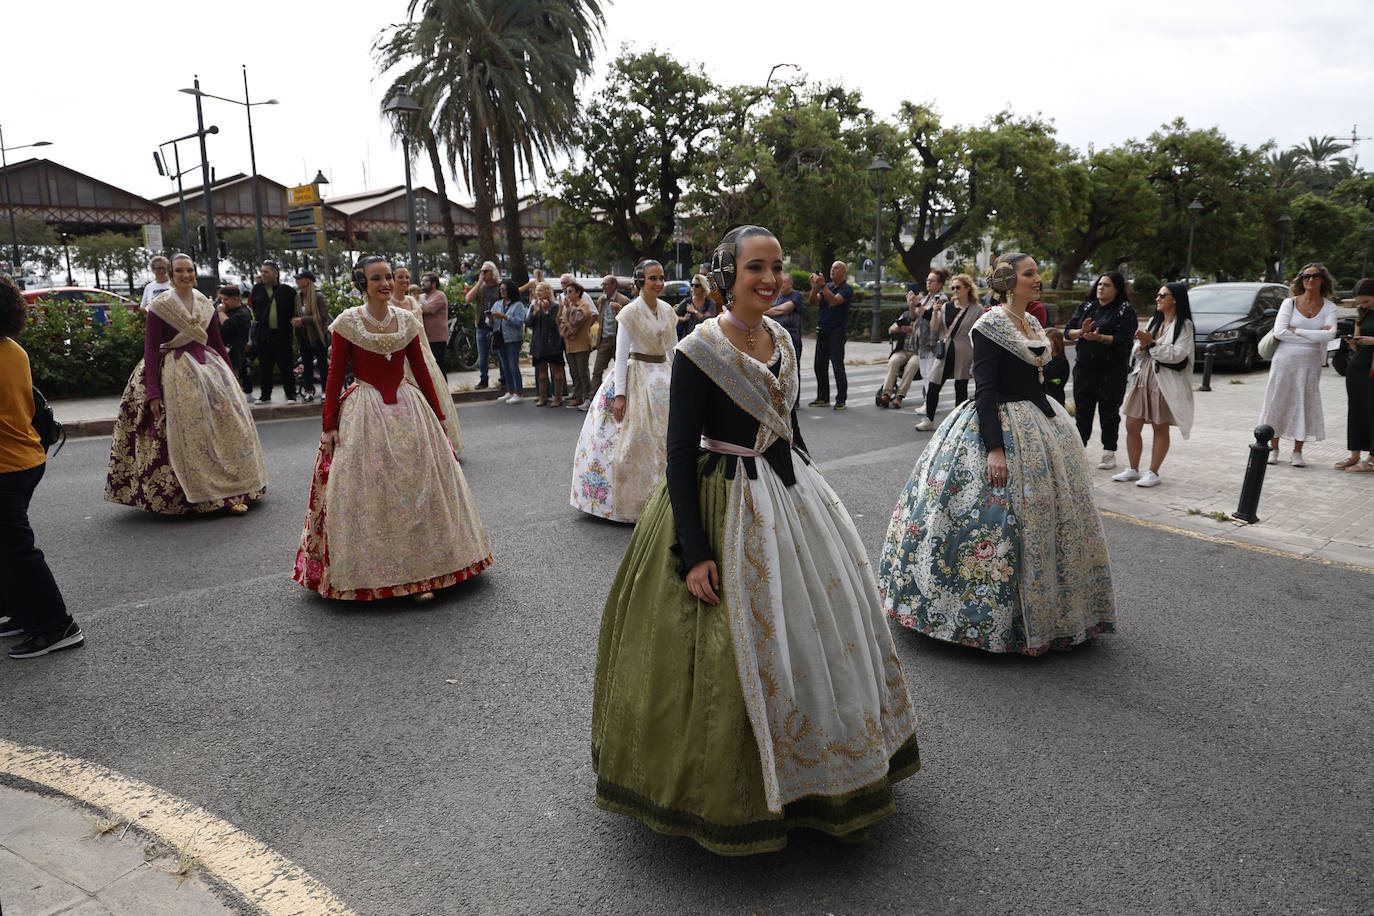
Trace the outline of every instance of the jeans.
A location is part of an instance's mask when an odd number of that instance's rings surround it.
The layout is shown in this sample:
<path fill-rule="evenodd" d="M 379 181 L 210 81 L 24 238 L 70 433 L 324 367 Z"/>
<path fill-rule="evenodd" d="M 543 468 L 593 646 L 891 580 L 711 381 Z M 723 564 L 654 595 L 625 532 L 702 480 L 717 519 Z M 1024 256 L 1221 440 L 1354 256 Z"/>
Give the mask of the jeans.
<path fill-rule="evenodd" d="M 9 616 L 26 634 L 33 635 L 64 629 L 71 623 L 64 600 L 41 551 L 37 548 L 27 512 L 33 493 L 47 468 L 44 463 L 30 469 L 0 474 L 0 615 Z"/>
<path fill-rule="evenodd" d="M 522 340 L 513 342 L 503 343 L 498 353 L 503 380 L 506 390 L 523 395 L 523 382 L 518 360 Z"/>
<path fill-rule="evenodd" d="M 814 367 L 817 383 L 817 400 L 825 402 L 830 401 L 829 380 L 827 366 L 833 369 L 836 387 L 835 405 L 845 404 L 847 399 L 847 377 L 844 362 L 844 354 L 847 331 L 844 327 L 817 331 L 817 341 Z"/>
<path fill-rule="evenodd" d="M 1111 366 L 1104 368 L 1089 367 L 1075 362 L 1072 374 L 1075 403 L 1075 420 L 1083 442 L 1086 447 L 1092 433 L 1094 411 L 1099 415 L 1101 440 L 1104 451 L 1117 451 L 1120 420 L 1120 409 L 1125 393 L 1127 370 Z"/>
<path fill-rule="evenodd" d="M 489 382 L 489 361 L 491 348 L 490 335 L 490 329 L 479 325 L 476 330 L 478 358 L 479 384 L 486 386 Z"/>

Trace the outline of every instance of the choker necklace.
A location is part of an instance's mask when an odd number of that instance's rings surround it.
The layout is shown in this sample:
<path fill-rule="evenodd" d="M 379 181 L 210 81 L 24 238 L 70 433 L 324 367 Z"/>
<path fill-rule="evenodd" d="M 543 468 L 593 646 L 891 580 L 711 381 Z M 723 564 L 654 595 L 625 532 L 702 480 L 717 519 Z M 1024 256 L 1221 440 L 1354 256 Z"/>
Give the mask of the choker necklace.
<path fill-rule="evenodd" d="M 736 317 L 730 310 L 723 313 L 722 318 L 736 328 L 746 333 L 746 344 L 749 350 L 755 349 L 756 343 L 756 332 L 763 327 L 763 322 L 762 317 L 757 325 L 750 327 L 741 320 Z"/>
<path fill-rule="evenodd" d="M 366 305 L 361 308 L 361 314 L 366 324 L 379 332 L 385 325 L 389 323 L 391 317 L 389 306 L 386 316 L 380 320 L 374 319 L 371 315 Z"/>

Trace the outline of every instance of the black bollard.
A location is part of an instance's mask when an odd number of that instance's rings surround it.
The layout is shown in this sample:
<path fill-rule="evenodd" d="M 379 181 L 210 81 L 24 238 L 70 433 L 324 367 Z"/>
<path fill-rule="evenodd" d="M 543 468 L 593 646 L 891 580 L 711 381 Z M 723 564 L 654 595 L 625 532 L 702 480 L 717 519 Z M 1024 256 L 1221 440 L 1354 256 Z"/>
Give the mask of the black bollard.
<path fill-rule="evenodd" d="M 1213 350 L 1210 346 L 1205 352 L 1203 366 L 1203 376 L 1201 385 L 1198 391 L 1207 392 L 1212 390 L 1210 384 L 1214 361 L 1214 354 Z"/>
<path fill-rule="evenodd" d="M 1238 508 L 1233 515 L 1236 519 L 1252 524 L 1257 523 L 1258 519 L 1256 512 L 1267 468 L 1268 456 L 1271 450 L 1269 444 L 1274 435 L 1273 427 L 1266 425 L 1260 425 L 1254 431 L 1256 442 L 1249 446 L 1250 452 Z"/>

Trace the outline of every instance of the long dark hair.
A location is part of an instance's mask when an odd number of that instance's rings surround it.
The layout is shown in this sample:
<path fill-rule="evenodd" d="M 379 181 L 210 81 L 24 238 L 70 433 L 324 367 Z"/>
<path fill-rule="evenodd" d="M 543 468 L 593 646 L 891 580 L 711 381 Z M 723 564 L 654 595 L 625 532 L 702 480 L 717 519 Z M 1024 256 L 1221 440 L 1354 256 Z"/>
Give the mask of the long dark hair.
<path fill-rule="evenodd" d="M 1176 342 L 1181 332 L 1185 321 L 1191 322 L 1192 318 L 1187 284 L 1180 282 L 1169 282 L 1164 285 L 1173 296 L 1175 303 L 1175 312 L 1173 324 L 1173 337 L 1171 342 Z M 1163 313 L 1157 310 L 1148 324 L 1147 329 L 1151 335 L 1156 335 L 1163 325 L 1164 319 Z"/>
<path fill-rule="evenodd" d="M 499 285 L 499 289 L 505 292 L 511 302 L 517 302 L 521 301 L 519 286 L 510 279 L 503 279 Z"/>
<path fill-rule="evenodd" d="M 1116 298 L 1108 305 L 1115 305 L 1129 301 L 1127 293 L 1125 278 L 1120 271 L 1113 270 L 1102 273 L 1095 279 L 1089 292 L 1089 302 L 1098 303 L 1097 288 L 1098 284 L 1103 277 L 1108 278 L 1113 284 L 1116 291 Z"/>

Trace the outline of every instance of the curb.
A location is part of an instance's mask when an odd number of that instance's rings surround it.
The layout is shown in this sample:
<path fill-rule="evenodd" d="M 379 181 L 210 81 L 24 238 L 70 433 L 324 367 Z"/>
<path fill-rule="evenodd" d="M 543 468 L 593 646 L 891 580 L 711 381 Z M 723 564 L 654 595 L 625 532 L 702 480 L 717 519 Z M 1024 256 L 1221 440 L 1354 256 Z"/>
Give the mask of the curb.
<path fill-rule="evenodd" d="M 309 403 L 290 403 L 261 405 L 257 404 L 250 405 L 250 411 L 255 423 L 278 420 L 302 419 L 322 414 L 323 400 L 317 400 Z M 66 435 L 71 439 L 110 436 L 116 423 L 116 418 L 97 418 L 93 419 L 66 421 L 62 424 Z M 485 390 L 466 390 L 453 393 L 452 398 L 455 405 L 493 401 L 501 394 L 500 389 L 494 388 Z"/>

